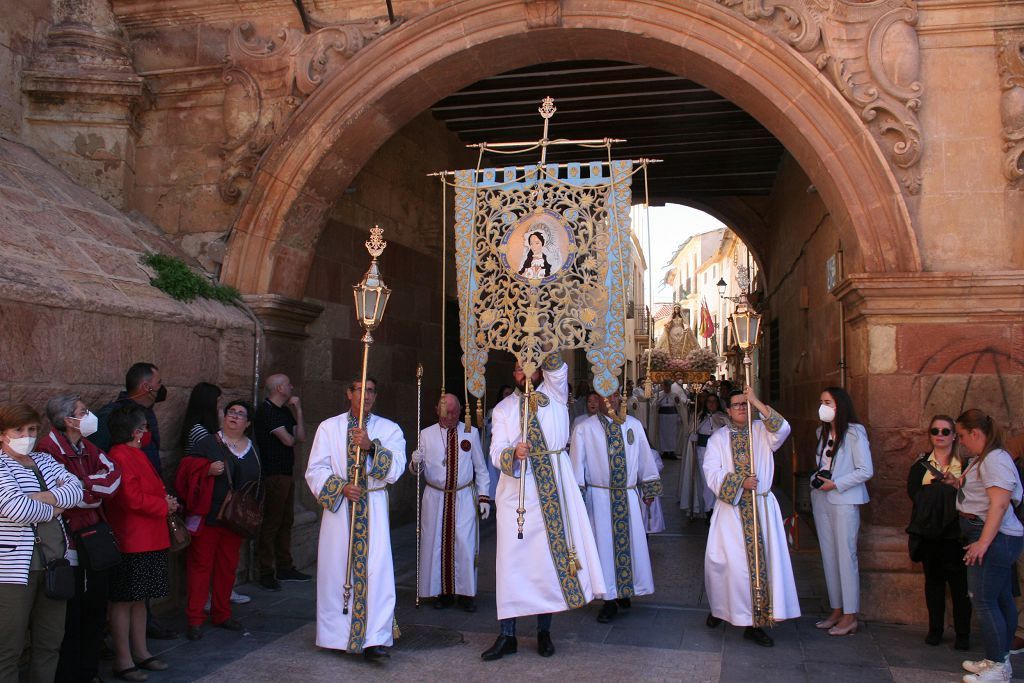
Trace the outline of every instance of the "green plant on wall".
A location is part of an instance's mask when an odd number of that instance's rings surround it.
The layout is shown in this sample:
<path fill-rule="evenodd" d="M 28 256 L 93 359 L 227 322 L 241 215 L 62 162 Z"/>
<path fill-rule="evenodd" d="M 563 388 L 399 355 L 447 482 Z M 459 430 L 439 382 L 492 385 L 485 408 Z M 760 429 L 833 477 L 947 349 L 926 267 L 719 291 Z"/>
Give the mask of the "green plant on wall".
<path fill-rule="evenodd" d="M 151 284 L 175 299 L 185 302 L 190 302 L 199 297 L 211 299 L 230 304 L 239 300 L 240 294 L 234 287 L 213 284 L 206 278 L 192 270 L 185 262 L 180 259 L 157 253 L 147 253 L 141 257 L 142 263 L 156 271 L 156 276 L 150 280 Z"/>

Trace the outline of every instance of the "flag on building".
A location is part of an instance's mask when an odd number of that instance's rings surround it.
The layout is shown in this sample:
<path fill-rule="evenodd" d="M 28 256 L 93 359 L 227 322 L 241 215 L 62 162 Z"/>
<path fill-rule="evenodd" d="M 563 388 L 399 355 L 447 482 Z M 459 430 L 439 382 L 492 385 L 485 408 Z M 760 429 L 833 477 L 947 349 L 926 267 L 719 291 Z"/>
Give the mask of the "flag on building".
<path fill-rule="evenodd" d="M 716 327 L 707 305 L 706 300 L 702 300 L 702 303 L 700 315 L 700 325 L 699 332 L 701 336 L 706 339 L 709 339 L 715 336 Z"/>

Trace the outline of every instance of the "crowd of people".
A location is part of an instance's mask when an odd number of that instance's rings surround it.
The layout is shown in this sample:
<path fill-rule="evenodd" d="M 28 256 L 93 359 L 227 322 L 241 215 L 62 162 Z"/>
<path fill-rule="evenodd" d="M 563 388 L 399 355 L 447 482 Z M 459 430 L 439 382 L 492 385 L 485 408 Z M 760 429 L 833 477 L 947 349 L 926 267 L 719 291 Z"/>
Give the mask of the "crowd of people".
<path fill-rule="evenodd" d="M 489 662 L 517 652 L 517 618 L 536 616 L 538 655 L 553 656 L 552 615 L 601 600 L 597 620 L 605 624 L 655 588 L 646 536 L 659 528 L 662 459 L 681 459 L 680 506 L 709 524 L 704 573 L 711 629 L 725 622 L 744 628 L 744 639 L 771 648 L 770 626 L 801 616 L 781 508 L 772 491 L 775 453 L 791 434 L 788 421 L 747 387 L 739 391 L 723 380 L 712 387 L 687 388 L 669 381 L 649 400 L 638 385 L 623 398 L 581 391 L 580 414 L 573 419 L 566 364 L 554 353 L 530 376 L 518 365 L 481 431 L 461 423 L 459 398 L 446 393 L 436 405 L 438 421 L 418 434 L 407 470 L 424 479 L 416 599 L 431 599 L 435 609 L 476 610 L 480 522 L 495 513 L 498 638 L 481 656 Z M 171 490 L 164 483 L 155 405 L 167 396 L 157 366 L 138 362 L 127 373 L 124 392 L 94 414 L 78 395 L 60 394 L 46 402 L 47 433 L 41 415 L 29 404 L 0 404 L 0 609 L 7 609 L 0 640 L 0 682 L 17 681 L 30 633 L 29 680 L 97 681 L 105 631 L 109 631 L 115 678 L 138 682 L 169 666 L 149 651 L 147 637 L 176 637 L 153 619 L 149 602 L 167 597 L 172 521 L 179 514 L 190 535 L 186 557 L 187 639 L 202 639 L 207 618 L 215 628 L 242 631 L 231 604 L 248 598 L 233 591 L 245 534 L 223 513 L 233 496 L 253 485 L 262 490 L 262 519 L 255 536 L 260 586 L 280 591 L 282 581 L 310 581 L 290 557 L 296 447 L 306 440 L 301 403 L 288 377 L 276 373 L 265 380 L 265 400 L 258 410 L 242 399 L 223 402 L 220 387 L 203 382 L 192 389 L 182 430 L 182 455 Z M 911 560 L 923 564 L 929 646 L 943 641 L 946 588 L 952 597 L 955 649 L 969 650 L 972 609 L 977 618 L 985 658 L 963 661 L 965 682 L 1010 680 L 1010 653 L 1024 650 L 1013 594 L 1024 537 L 1021 475 L 990 415 L 971 409 L 956 418 L 937 414 L 929 421 L 929 449 L 913 458 L 906 485 L 914 508 L 908 529 Z M 371 377 L 347 385 L 348 411 L 320 423 L 311 446 L 304 480 L 323 509 L 318 551 L 316 645 L 383 661 L 398 634 L 387 491 L 406 471 L 407 442 L 398 424 L 373 412 L 379 385 Z M 831 612 L 815 624 L 831 636 L 854 636 L 860 624 L 860 581 L 857 552 L 861 513 L 874 470 L 867 433 L 843 387 L 827 387 L 820 395 L 809 496 Z"/>

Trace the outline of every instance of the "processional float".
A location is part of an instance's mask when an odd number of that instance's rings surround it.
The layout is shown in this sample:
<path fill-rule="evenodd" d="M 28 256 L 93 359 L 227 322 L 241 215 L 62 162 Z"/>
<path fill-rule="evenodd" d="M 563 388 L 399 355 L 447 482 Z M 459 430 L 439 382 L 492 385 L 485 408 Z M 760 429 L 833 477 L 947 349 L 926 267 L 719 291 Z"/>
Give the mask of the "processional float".
<path fill-rule="evenodd" d="M 529 443 L 527 432 L 530 418 L 537 410 L 535 390 L 530 379 L 550 352 L 585 348 L 598 394 L 607 398 L 620 389 L 625 357 L 626 300 L 631 271 L 630 211 L 632 177 L 657 159 L 613 160 L 612 145 L 625 141 L 607 138 L 579 140 L 549 139 L 549 127 L 556 110 L 553 99 L 545 98 L 538 111 L 543 120 L 542 138 L 534 141 L 472 144 L 479 153 L 477 168 L 433 173 L 442 182 L 442 205 L 446 207 L 448 186 L 455 191 L 455 247 L 467 428 L 470 421 L 469 395 L 476 397 L 478 422 L 483 426 L 486 364 L 490 350 L 511 352 L 527 375 L 522 417 L 522 441 Z M 605 158 L 583 163 L 547 163 L 549 147 L 603 150 Z M 539 162 L 533 165 L 482 168 L 484 153 L 521 155 L 539 150 Z M 518 538 L 522 539 L 525 520 L 525 465 L 519 483 Z M 566 526 L 571 568 L 577 565 L 571 530 Z M 554 451 L 530 453 L 530 457 L 563 452 L 564 444 L 550 444 Z M 442 242 L 446 242 L 447 216 L 443 210 Z"/>

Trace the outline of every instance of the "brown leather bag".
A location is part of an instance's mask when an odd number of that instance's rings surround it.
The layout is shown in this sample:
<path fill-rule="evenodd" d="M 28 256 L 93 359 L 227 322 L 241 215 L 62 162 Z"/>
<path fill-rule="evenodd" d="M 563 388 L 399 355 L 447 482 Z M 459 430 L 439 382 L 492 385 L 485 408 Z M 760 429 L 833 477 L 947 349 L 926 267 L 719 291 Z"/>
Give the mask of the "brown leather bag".
<path fill-rule="evenodd" d="M 167 518 L 169 538 L 170 543 L 169 552 L 177 552 L 189 547 L 191 540 L 191 535 L 187 528 L 185 523 L 180 514 L 176 512 L 169 512 Z"/>
<path fill-rule="evenodd" d="M 256 536 L 262 523 L 263 514 L 262 510 L 263 496 L 259 480 L 245 483 L 237 489 L 234 486 L 231 474 L 231 463 L 226 458 L 224 462 L 229 489 L 218 513 L 217 519 L 220 525 L 245 538 L 252 538 Z M 253 452 L 259 461 L 253 442 Z M 228 448 L 222 444 L 226 452 Z"/>

